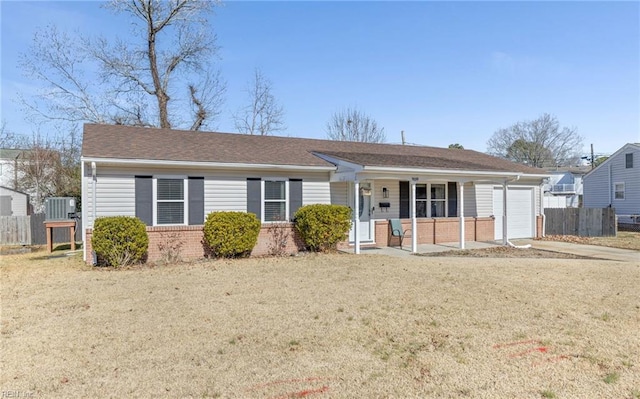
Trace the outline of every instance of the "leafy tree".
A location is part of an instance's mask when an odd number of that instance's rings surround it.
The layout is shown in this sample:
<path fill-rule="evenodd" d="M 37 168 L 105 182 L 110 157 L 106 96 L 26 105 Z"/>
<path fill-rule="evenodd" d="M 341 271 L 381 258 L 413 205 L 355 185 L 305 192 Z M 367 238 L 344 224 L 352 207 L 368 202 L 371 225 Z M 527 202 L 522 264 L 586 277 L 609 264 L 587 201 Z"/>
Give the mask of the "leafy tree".
<path fill-rule="evenodd" d="M 609 158 L 609 156 L 602 156 L 595 158 L 595 160 L 593 162 L 593 168 L 597 167 Z"/>
<path fill-rule="evenodd" d="M 216 3 L 211 1 L 189 0 L 158 1 L 154 0 L 111 0 L 104 6 L 130 19 L 133 23 L 133 34 L 113 42 L 103 38 L 93 38 L 79 35 L 71 36 L 58 30 L 56 26 L 50 26 L 37 32 L 30 52 L 22 57 L 21 66 L 27 75 L 37 81 L 44 83 L 45 87 L 35 99 L 22 99 L 28 109 L 48 120 L 68 121 L 74 124 L 86 122 L 166 127 L 186 126 L 195 131 L 218 117 L 225 88 L 218 74 L 213 72 L 212 60 L 218 50 L 207 19 Z M 189 107 L 191 111 L 191 118 L 182 119 Z"/>
<path fill-rule="evenodd" d="M 284 117 L 284 111 L 282 106 L 278 104 L 272 92 L 272 83 L 257 67 L 254 72 L 253 80 L 249 83 L 247 91 L 249 99 L 249 104 L 233 116 L 236 128 L 239 132 L 254 135 L 268 135 L 272 133 L 285 130 Z"/>
<path fill-rule="evenodd" d="M 457 143 L 453 144 L 451 144 L 447 147 L 450 149 L 464 149 L 464 148 L 461 144 Z"/>
<path fill-rule="evenodd" d="M 490 154 L 535 167 L 566 166 L 576 162 L 580 155 L 583 139 L 577 132 L 575 128 L 560 128 L 559 123 L 556 117 L 546 113 L 534 120 L 519 122 L 507 128 L 502 128 L 495 132 L 488 142 L 488 150 Z"/>
<path fill-rule="evenodd" d="M 379 128 L 376 121 L 361 111 L 355 108 L 348 107 L 333 114 L 326 126 L 327 137 L 332 140 L 381 143 L 386 141 L 386 137 L 384 132 L 384 128 Z"/>

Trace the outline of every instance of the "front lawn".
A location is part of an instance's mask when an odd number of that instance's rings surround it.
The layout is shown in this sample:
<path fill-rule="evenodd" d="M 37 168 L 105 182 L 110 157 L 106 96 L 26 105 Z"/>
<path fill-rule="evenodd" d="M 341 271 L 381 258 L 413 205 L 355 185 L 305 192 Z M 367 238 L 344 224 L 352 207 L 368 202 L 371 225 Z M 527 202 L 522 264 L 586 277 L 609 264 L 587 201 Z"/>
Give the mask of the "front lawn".
<path fill-rule="evenodd" d="M 117 270 L 86 267 L 78 256 L 50 258 L 41 253 L 0 256 L 1 290 L 1 347 L 0 389 L 34 397 L 112 397 L 339 398 L 408 397 L 629 398 L 640 395 L 640 264 L 579 259 L 405 258 L 345 254 L 219 261 Z"/>

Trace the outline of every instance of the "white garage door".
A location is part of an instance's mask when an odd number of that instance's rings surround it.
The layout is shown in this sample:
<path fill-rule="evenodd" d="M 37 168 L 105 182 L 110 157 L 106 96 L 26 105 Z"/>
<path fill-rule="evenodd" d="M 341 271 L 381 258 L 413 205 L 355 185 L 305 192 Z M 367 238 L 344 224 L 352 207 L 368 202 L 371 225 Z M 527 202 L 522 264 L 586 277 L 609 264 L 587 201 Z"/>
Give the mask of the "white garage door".
<path fill-rule="evenodd" d="M 533 198 L 534 193 L 533 188 L 519 188 L 509 187 L 507 193 L 508 197 L 507 218 L 507 231 L 509 239 L 516 238 L 529 238 L 534 237 L 534 216 L 535 214 Z M 495 218 L 495 239 L 500 240 L 503 236 L 503 192 L 502 188 L 494 188 L 493 197 L 493 207 Z"/>

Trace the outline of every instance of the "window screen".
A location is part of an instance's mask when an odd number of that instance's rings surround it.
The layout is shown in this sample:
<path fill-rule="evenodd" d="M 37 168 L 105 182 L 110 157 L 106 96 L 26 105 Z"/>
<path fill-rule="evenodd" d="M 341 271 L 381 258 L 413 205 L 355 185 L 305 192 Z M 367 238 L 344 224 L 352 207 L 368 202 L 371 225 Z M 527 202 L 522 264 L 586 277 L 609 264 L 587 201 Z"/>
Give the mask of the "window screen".
<path fill-rule="evenodd" d="M 184 180 L 180 179 L 157 179 L 157 224 L 184 224 Z"/>
<path fill-rule="evenodd" d="M 264 181 L 264 219 L 266 222 L 279 221 L 286 221 L 288 220 L 286 212 L 286 181 Z"/>

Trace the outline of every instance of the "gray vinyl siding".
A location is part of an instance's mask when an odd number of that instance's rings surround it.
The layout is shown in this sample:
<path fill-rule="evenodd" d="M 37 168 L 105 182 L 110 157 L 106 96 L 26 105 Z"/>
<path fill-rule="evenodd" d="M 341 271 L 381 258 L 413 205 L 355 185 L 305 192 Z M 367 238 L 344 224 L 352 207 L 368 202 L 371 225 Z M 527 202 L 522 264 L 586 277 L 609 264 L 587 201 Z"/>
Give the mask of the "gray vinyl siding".
<path fill-rule="evenodd" d="M 475 184 L 475 192 L 476 212 L 475 216 L 480 217 L 488 217 L 493 215 L 493 188 L 494 184 L 486 183 L 482 183 L 480 184 Z"/>
<path fill-rule="evenodd" d="M 371 204 L 375 209 L 372 215 L 372 219 L 382 219 L 399 218 L 399 185 L 398 180 L 374 180 L 374 203 Z M 379 202 L 389 202 L 390 207 L 383 211 L 379 206 Z M 382 198 L 382 190 L 383 186 L 387 188 L 389 194 L 388 198 Z"/>
<path fill-rule="evenodd" d="M 302 196 L 303 205 L 318 204 L 332 204 L 331 196 L 331 192 L 330 183 L 327 181 L 312 181 L 303 179 L 302 184 L 303 195 Z"/>
<path fill-rule="evenodd" d="M 611 206 L 615 208 L 617 215 L 628 215 L 640 213 L 640 150 L 633 146 L 627 145 L 597 168 L 583 178 L 583 195 L 584 207 L 591 208 L 601 208 Z M 625 199 L 615 199 L 614 188 L 616 183 L 625 183 Z M 629 153 L 633 153 L 633 168 L 626 168 L 625 157 Z"/>
<path fill-rule="evenodd" d="M 27 216 L 27 194 L 22 193 L 0 187 L 0 196 L 7 196 L 11 198 L 11 216 Z"/>
<path fill-rule="evenodd" d="M 583 179 L 583 203 L 585 208 L 602 208 L 610 206 L 609 180 L 609 169 L 608 165 L 604 165 L 604 166 L 595 170 Z"/>
<path fill-rule="evenodd" d="M 335 182 L 330 184 L 330 196 L 331 204 L 339 205 L 343 205 L 348 206 L 348 182 Z"/>
<path fill-rule="evenodd" d="M 464 183 L 464 217 L 477 217 L 476 194 L 476 185 L 469 183 Z"/>
<path fill-rule="evenodd" d="M 215 178 L 205 178 L 204 186 L 205 196 L 205 218 L 208 213 L 215 211 L 229 211 L 246 212 L 247 208 L 247 187 L 246 178 L 223 178 L 217 177 Z"/>
<path fill-rule="evenodd" d="M 98 175 L 96 182 L 96 217 L 115 216 L 135 216 L 135 181 L 134 176 L 128 176 Z M 86 211 L 87 218 L 87 222 L 82 224 L 86 227 L 93 227 L 93 205 L 92 201 L 93 195 L 92 191 L 93 185 L 90 177 L 86 179 L 87 188 L 87 196 L 83 202 L 83 206 Z"/>
<path fill-rule="evenodd" d="M 613 193 L 615 183 L 625 183 L 625 199 L 616 199 L 612 194 L 612 205 L 616 210 L 617 215 L 640 214 L 640 150 L 636 150 L 632 147 L 628 147 L 617 155 L 611 162 L 612 185 L 611 189 Z M 633 168 L 626 168 L 625 157 L 629 153 L 633 154 Z"/>

